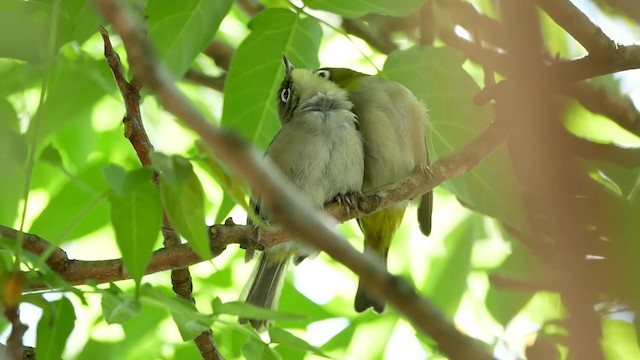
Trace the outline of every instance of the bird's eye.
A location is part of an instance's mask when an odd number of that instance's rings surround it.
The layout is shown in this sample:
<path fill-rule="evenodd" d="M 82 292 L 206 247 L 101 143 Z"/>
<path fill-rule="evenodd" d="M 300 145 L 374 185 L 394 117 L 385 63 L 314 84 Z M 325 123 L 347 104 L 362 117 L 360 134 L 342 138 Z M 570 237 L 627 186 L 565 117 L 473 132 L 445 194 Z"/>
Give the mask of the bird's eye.
<path fill-rule="evenodd" d="M 291 92 L 290 88 L 285 88 L 281 91 L 280 98 L 283 103 L 287 103 L 290 99 L 290 96 Z"/>
<path fill-rule="evenodd" d="M 330 79 L 330 71 L 326 70 L 320 70 L 316 71 L 316 74 L 322 78 L 326 79 Z"/>

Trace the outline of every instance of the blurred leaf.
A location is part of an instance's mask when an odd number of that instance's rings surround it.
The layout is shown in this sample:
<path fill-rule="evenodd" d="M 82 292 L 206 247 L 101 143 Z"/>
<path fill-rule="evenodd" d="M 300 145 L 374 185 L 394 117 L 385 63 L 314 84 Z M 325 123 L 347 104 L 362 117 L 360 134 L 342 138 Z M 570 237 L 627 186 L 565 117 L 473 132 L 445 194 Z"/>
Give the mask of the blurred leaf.
<path fill-rule="evenodd" d="M 230 10 L 232 0 L 193 0 L 169 1 L 151 0 L 144 11 L 149 19 L 149 37 L 155 46 L 159 56 L 177 79 L 182 78 L 198 54 L 202 52 L 211 42 L 222 20 Z"/>
<path fill-rule="evenodd" d="M 15 132 L 19 132 L 20 128 L 20 122 L 17 116 L 17 114 L 12 104 L 5 98 L 0 98 L 0 134 L 5 130 L 2 129 L 9 129 Z"/>
<path fill-rule="evenodd" d="M 245 211 L 249 212 L 249 206 L 245 199 L 245 195 L 248 191 L 248 186 L 243 180 L 232 174 L 216 159 L 210 156 L 209 152 L 201 141 L 197 141 L 196 146 L 205 169 L 213 176 L 224 190 L 223 200 L 217 212 L 216 216 L 215 223 L 222 223 L 224 219 L 230 212 L 236 204 L 240 205 Z"/>
<path fill-rule="evenodd" d="M 480 237 L 476 234 L 478 230 L 483 228 L 483 219 L 481 215 L 474 213 L 457 224 L 457 226 L 448 233 L 444 240 L 444 255 L 439 258 L 433 258 L 429 264 L 429 275 L 422 287 L 423 291 L 449 319 L 453 319 L 457 311 L 462 297 L 468 288 L 467 280 L 471 267 L 471 257 L 474 241 Z"/>
<path fill-rule="evenodd" d="M 255 319 L 278 320 L 296 321 L 305 320 L 304 316 L 267 309 L 247 303 L 239 301 L 235 301 L 224 303 L 223 304 L 219 298 L 215 298 L 212 303 L 213 313 L 217 315 L 222 314 L 231 315 Z"/>
<path fill-rule="evenodd" d="M 46 162 L 55 167 L 63 169 L 64 167 L 63 161 L 59 151 L 53 146 L 50 142 L 42 151 L 40 154 L 40 161 Z"/>
<path fill-rule="evenodd" d="M 169 294 L 154 288 L 146 283 L 141 289 L 141 301 L 146 304 L 161 308 L 170 312 L 180 332 L 184 341 L 191 340 L 210 328 L 213 321 L 213 317 L 209 315 L 203 314 L 198 312 L 194 305 L 180 298 L 178 298 L 173 294 Z"/>
<path fill-rule="evenodd" d="M 0 58 L 0 77 L 2 80 L 0 83 L 0 97 L 4 98 L 9 95 L 32 87 L 42 76 L 42 70 L 31 66 L 27 63 L 12 59 L 6 59 Z M 2 124 L 9 119 L 1 119 L 0 124 Z M 18 128 L 14 128 L 14 130 L 18 130 Z"/>
<path fill-rule="evenodd" d="M 61 359 L 64 348 L 68 338 L 74 326 L 76 318 L 74 308 L 70 301 L 65 296 L 59 300 L 50 302 L 47 306 L 43 307 L 43 314 L 38 323 L 37 330 L 36 348 L 38 355 L 38 359 L 51 360 L 57 360 Z"/>
<path fill-rule="evenodd" d="M 52 70 L 46 98 L 43 104 L 39 109 L 29 127 L 29 132 L 33 133 L 37 123 L 38 141 L 45 142 L 50 135 L 78 121 L 86 122 L 92 115 L 92 110 L 99 99 L 115 88 L 109 68 L 105 64 L 103 59 L 94 60 L 85 54 L 81 54 L 79 58 L 72 60 L 60 60 Z M 106 88 L 106 84 L 111 84 Z"/>
<path fill-rule="evenodd" d="M 289 279 L 285 279 L 280 299 L 279 308 L 283 311 L 294 311 L 298 314 L 304 314 L 306 322 L 298 319 L 294 321 L 287 321 L 283 319 L 278 321 L 278 326 L 289 328 L 306 328 L 306 323 L 332 318 L 337 316 L 336 314 L 331 312 L 324 306 L 316 303 L 311 300 L 298 291 Z"/>
<path fill-rule="evenodd" d="M 28 149 L 26 140 L 24 135 L 6 126 L 0 125 L 0 156 L 3 165 L 6 161 L 10 161 L 18 165 L 23 166 L 26 160 Z"/>
<path fill-rule="evenodd" d="M 84 0 L 62 0 L 63 16 L 69 23 L 69 35 L 70 39 L 75 40 L 81 43 L 88 39 L 92 35 L 97 33 L 97 28 L 100 23 L 96 10 L 93 4 Z"/>
<path fill-rule="evenodd" d="M 107 224 L 109 220 L 107 203 L 102 198 L 107 186 L 101 173 L 102 163 L 96 163 L 80 172 L 76 177 L 66 182 L 58 192 L 52 192 L 49 203 L 34 221 L 29 231 L 39 235 L 56 244 L 83 236 Z"/>
<path fill-rule="evenodd" d="M 25 175 L 23 166 L 27 155 L 27 148 L 26 141 L 23 135 L 7 127 L 0 125 L 0 164 L 2 164 L 2 176 L 0 176 L 0 192 L 1 196 L 0 203 L 0 224 L 12 225 L 18 214 L 18 207 L 23 195 L 23 191 L 25 184 Z"/>
<path fill-rule="evenodd" d="M 109 164 L 103 168 L 103 173 L 106 180 L 114 191 L 121 195 L 125 195 L 126 189 L 124 186 L 125 180 L 127 176 L 127 173 L 125 169 L 119 166 L 113 164 Z"/>
<path fill-rule="evenodd" d="M 466 145 L 486 128 L 496 115 L 490 105 L 479 107 L 473 104 L 472 99 L 480 89 L 470 76 L 462 67 L 465 57 L 459 52 L 449 48 L 415 47 L 405 51 L 397 51 L 389 55 L 381 74 L 405 85 L 421 100 L 427 105 L 429 117 L 427 124 L 427 143 L 432 159 L 437 160 L 452 153 Z M 456 195 L 460 202 L 471 209 L 497 218 L 501 221 L 521 230 L 527 230 L 520 196 L 520 192 L 506 147 L 502 145 L 474 169 L 445 182 L 443 186 Z"/>
<path fill-rule="evenodd" d="M 625 360 L 640 359 L 640 348 L 636 336 L 636 330 L 634 325 L 628 322 L 614 319 L 605 318 L 602 322 L 603 339 L 602 341 L 606 359 L 617 360 Z"/>
<path fill-rule="evenodd" d="M 221 122 L 225 126 L 235 129 L 247 139 L 260 148 L 265 149 L 279 128 L 275 99 L 276 93 L 283 78 L 284 71 L 281 54 L 285 53 L 294 66 L 302 68 L 317 69 L 319 64 L 317 58 L 322 34 L 320 26 L 314 19 L 302 17 L 288 10 L 275 8 L 263 11 L 254 18 L 249 25 L 251 33 L 238 48 L 233 56 L 225 86 L 224 108 Z"/>
<path fill-rule="evenodd" d="M 372 13 L 401 17 L 409 15 L 420 8 L 427 0 L 397 0 L 393 1 L 381 0 L 353 1 L 333 0 L 304 0 L 305 5 L 311 8 L 321 10 L 328 11 L 349 18 L 361 17 L 367 14 Z"/>
<path fill-rule="evenodd" d="M 511 239 L 512 249 L 512 253 L 499 268 L 492 272 L 492 275 L 498 275 L 509 279 L 522 281 L 526 282 L 543 283 L 552 279 L 549 271 L 541 261 L 537 258 L 523 245 L 518 241 L 514 239 L 505 232 L 503 232 L 504 239 Z M 510 289 L 494 285 L 489 288 L 485 301 L 487 308 L 496 321 L 505 326 L 527 304 L 534 294 L 532 290 Z"/>
<path fill-rule="evenodd" d="M 133 297 L 125 295 L 116 285 L 112 283 L 109 289 L 101 290 L 102 298 L 101 305 L 103 314 L 105 321 L 109 324 L 117 323 L 121 324 L 140 314 L 140 304 Z"/>
<path fill-rule="evenodd" d="M 162 347 L 165 342 L 159 335 L 160 324 L 168 317 L 167 312 L 161 309 L 149 306 L 143 306 L 141 314 L 121 325 L 125 335 L 118 341 L 111 340 L 107 342 L 103 342 L 90 338 L 76 359 L 107 360 L 117 359 L 120 360 L 149 359 L 162 359 L 161 353 Z"/>
<path fill-rule="evenodd" d="M 591 141 L 601 143 L 613 143 L 628 147 L 640 147 L 640 138 L 626 130 L 610 119 L 604 116 L 590 112 L 577 102 L 573 101 L 566 106 L 566 110 L 563 116 L 566 126 L 573 134 Z"/>
<path fill-rule="evenodd" d="M 245 359 L 266 360 L 280 360 L 281 356 L 268 345 L 259 339 L 256 339 L 252 337 L 249 337 L 246 343 L 241 347 L 242 354 Z"/>
<path fill-rule="evenodd" d="M 311 353 L 318 356 L 329 357 L 321 351 L 321 350 L 298 337 L 290 333 L 285 330 L 280 328 L 276 327 L 269 329 L 269 335 L 272 343 L 276 343 L 287 347 L 300 350 Z"/>
<path fill-rule="evenodd" d="M 111 221 L 115 234 L 117 246 L 122 254 L 123 262 L 132 278 L 138 285 L 151 258 L 153 247 L 157 239 L 162 221 L 162 209 L 159 195 L 157 190 L 151 182 L 152 171 L 148 169 L 138 169 L 128 173 L 125 178 L 123 184 L 111 183 L 112 187 L 123 186 L 123 192 L 112 191 L 109 197 L 111 208 Z"/>
<path fill-rule="evenodd" d="M 165 211 L 172 225 L 180 235 L 187 239 L 194 251 L 203 259 L 209 259 L 211 255 L 204 213 L 204 192 L 202 186 L 189 161 L 183 157 L 175 156 L 170 157 L 160 153 L 153 153 L 151 157 L 154 167 L 158 170 L 160 177 L 160 192 Z"/>
<path fill-rule="evenodd" d="M 66 41 L 69 25 L 59 9 L 55 15 L 53 2 L 35 1 L 0 1 L 0 57 L 14 58 L 37 64 L 45 61 L 52 36 L 55 43 L 55 49 Z M 56 15 L 56 33 L 52 33 L 52 23 Z"/>

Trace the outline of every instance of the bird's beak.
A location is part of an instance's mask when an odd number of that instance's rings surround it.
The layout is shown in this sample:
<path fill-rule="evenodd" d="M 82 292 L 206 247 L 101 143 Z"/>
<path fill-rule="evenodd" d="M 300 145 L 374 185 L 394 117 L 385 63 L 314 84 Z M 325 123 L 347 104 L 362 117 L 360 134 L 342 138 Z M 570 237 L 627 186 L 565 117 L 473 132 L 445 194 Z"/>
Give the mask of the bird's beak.
<path fill-rule="evenodd" d="M 285 76 L 290 78 L 291 72 L 294 68 L 293 66 L 283 52 L 283 62 L 285 69 Z"/>

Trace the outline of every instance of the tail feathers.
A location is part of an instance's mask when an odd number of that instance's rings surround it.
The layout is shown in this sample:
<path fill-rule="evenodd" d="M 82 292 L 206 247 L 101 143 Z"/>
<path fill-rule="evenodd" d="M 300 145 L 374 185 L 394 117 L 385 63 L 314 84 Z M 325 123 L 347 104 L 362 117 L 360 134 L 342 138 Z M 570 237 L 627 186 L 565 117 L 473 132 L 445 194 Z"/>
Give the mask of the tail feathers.
<path fill-rule="evenodd" d="M 367 290 L 364 289 L 363 285 L 359 281 L 357 292 L 355 297 L 354 306 L 355 310 L 360 313 L 365 311 L 369 308 L 373 308 L 376 313 L 382 313 L 385 308 L 385 302 L 377 299 L 374 295 L 370 294 Z"/>
<path fill-rule="evenodd" d="M 418 210 L 417 215 L 420 228 L 421 232 L 426 236 L 430 235 L 432 227 L 432 221 L 433 199 L 433 193 L 430 191 L 422 196 Z"/>
<path fill-rule="evenodd" d="M 278 305 L 279 299 L 282 289 L 284 279 L 285 271 L 289 262 L 289 258 L 282 259 L 281 261 L 273 261 L 269 259 L 268 255 L 263 252 L 260 256 L 258 263 L 254 271 L 248 292 L 246 293 L 245 302 L 268 309 L 276 309 Z M 250 323 L 252 327 L 258 331 L 263 331 L 269 326 L 269 321 L 261 319 L 239 318 L 240 324 Z"/>
<path fill-rule="evenodd" d="M 366 290 L 360 279 L 355 297 L 354 306 L 355 310 L 360 313 L 365 311 L 371 307 L 377 313 L 382 313 L 385 308 L 385 301 L 379 299 L 373 294 Z M 364 255 L 374 256 L 381 261 L 386 270 L 388 248 L 384 250 L 384 254 L 381 254 L 376 250 L 370 247 L 365 246 Z"/>

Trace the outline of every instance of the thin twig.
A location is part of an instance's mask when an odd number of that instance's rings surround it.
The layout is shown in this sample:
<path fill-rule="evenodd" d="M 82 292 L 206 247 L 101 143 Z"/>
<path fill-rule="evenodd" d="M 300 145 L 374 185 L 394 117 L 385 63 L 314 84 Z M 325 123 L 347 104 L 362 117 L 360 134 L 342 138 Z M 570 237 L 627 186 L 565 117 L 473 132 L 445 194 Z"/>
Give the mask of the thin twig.
<path fill-rule="evenodd" d="M 253 149 L 236 135 L 213 126 L 207 121 L 176 87 L 167 71 L 159 61 L 147 39 L 141 34 L 139 21 L 119 2 L 108 0 L 95 0 L 97 8 L 113 25 L 122 38 L 134 71 L 157 96 L 166 109 L 200 135 L 214 156 L 221 159 L 229 168 L 248 183 L 278 223 L 318 248 L 323 250 L 361 276 L 362 281 L 377 295 L 388 300 L 394 306 L 406 315 L 416 328 L 433 337 L 444 352 L 455 358 L 492 358 L 491 354 L 474 340 L 460 333 L 440 312 L 434 305 L 422 297 L 403 279 L 392 276 L 376 262 L 364 256 L 339 235 L 333 227 L 333 222 L 324 214 L 310 208 L 301 198 L 298 191 L 288 184 L 274 166 L 266 161 Z"/>
<path fill-rule="evenodd" d="M 226 43 L 216 39 L 214 39 L 206 49 L 203 53 L 214 61 L 218 67 L 228 72 L 231 59 L 235 51 L 235 49 Z"/>
<path fill-rule="evenodd" d="M 219 92 L 223 92 L 226 76 L 212 77 L 192 69 L 189 69 L 185 75 L 185 79 L 197 84 L 208 87 Z"/>
<path fill-rule="evenodd" d="M 125 129 L 125 135 L 130 141 L 135 150 L 142 165 L 146 167 L 151 167 L 151 155 L 153 147 L 145 131 L 140 111 L 140 97 L 139 92 L 143 79 L 134 78 L 136 82 L 128 82 L 125 77 L 119 57 L 112 47 L 107 31 L 103 26 L 99 28 L 104 44 L 104 55 L 111 69 L 125 103 L 126 115 L 124 119 Z M 192 295 L 192 282 L 189 269 L 185 267 L 171 270 L 171 278 L 174 292 L 180 297 L 194 304 L 195 300 Z M 223 359 L 213 339 L 210 328 L 201 334 L 194 340 L 205 360 Z M 168 248 L 180 245 L 180 237 L 172 227 L 164 211 L 162 232 L 164 248 Z M 158 186 L 159 179 L 156 172 L 154 176 L 154 183 Z"/>

